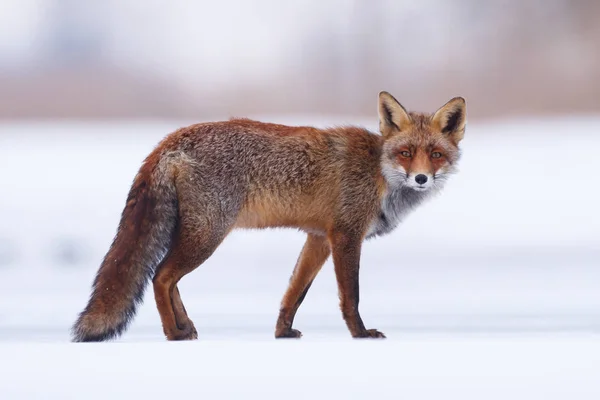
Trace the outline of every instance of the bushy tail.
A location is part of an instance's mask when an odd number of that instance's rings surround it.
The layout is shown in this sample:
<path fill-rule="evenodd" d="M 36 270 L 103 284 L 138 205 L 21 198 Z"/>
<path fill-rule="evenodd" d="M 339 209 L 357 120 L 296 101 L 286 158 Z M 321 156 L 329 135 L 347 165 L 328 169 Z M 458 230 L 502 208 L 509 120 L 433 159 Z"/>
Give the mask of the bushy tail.
<path fill-rule="evenodd" d="M 101 341 L 113 339 L 123 333 L 135 315 L 137 306 L 142 302 L 145 288 L 154 275 L 155 269 L 170 246 L 177 219 L 177 199 L 173 179 L 165 172 L 159 173 L 157 156 L 150 156 L 145 161 L 132 184 L 116 235 L 97 273 L 93 283 L 92 292 L 87 305 L 81 313 L 72 328 L 72 340 L 76 342 Z"/>

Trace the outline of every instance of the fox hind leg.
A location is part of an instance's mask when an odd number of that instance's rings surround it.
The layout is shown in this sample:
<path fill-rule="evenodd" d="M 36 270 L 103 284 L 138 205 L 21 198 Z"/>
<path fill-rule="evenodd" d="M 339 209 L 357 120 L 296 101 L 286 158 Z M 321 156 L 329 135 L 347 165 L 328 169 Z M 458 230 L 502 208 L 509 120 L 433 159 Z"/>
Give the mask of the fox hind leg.
<path fill-rule="evenodd" d="M 214 240 L 214 233 L 207 232 L 207 235 L 213 235 L 213 240 L 193 246 L 186 246 L 179 242 L 173 252 L 168 255 L 157 271 L 153 280 L 155 300 L 159 312 L 164 333 L 168 340 L 189 340 L 197 338 L 197 332 L 185 309 L 176 285 L 182 277 L 191 272 L 209 258 L 225 236 L 223 233 L 218 241 Z"/>
<path fill-rule="evenodd" d="M 209 258 L 231 230 L 237 216 L 236 210 L 223 210 L 219 204 L 218 191 L 214 190 L 206 190 L 198 192 L 198 178 L 194 187 L 188 187 L 188 182 L 195 181 L 183 179 L 177 185 L 177 189 L 179 201 L 179 222 L 178 231 L 170 251 L 156 271 L 153 281 L 155 301 L 160 316 L 164 334 L 168 340 L 190 340 L 197 339 L 197 332 L 184 307 L 177 285 L 181 278 L 194 270 Z"/>
<path fill-rule="evenodd" d="M 194 270 L 208 259 L 222 242 L 233 224 L 233 218 L 212 214 L 214 218 L 210 223 L 202 219 L 187 219 L 183 216 L 180 222 L 180 229 L 172 250 L 167 256 L 157 271 L 153 280 L 155 299 L 165 334 L 168 340 L 188 340 L 197 338 L 197 332 L 184 307 L 177 284 L 182 277 Z M 232 220 L 229 224 L 224 224 L 228 219 Z"/>
<path fill-rule="evenodd" d="M 175 317 L 176 322 L 179 329 L 184 331 L 189 330 L 191 331 L 191 335 L 195 340 L 197 337 L 197 332 L 190 318 L 188 317 L 187 312 L 181 298 L 179 290 L 176 283 L 173 290 L 172 297 L 173 309 Z"/>
<path fill-rule="evenodd" d="M 297 311 L 304 299 L 314 279 L 326 261 L 330 254 L 330 247 L 327 238 L 319 236 L 313 234 L 309 234 L 298 259 L 287 290 L 282 300 L 279 316 L 276 325 L 275 338 L 297 338 L 301 337 L 301 332 L 292 328 L 294 318 Z"/>

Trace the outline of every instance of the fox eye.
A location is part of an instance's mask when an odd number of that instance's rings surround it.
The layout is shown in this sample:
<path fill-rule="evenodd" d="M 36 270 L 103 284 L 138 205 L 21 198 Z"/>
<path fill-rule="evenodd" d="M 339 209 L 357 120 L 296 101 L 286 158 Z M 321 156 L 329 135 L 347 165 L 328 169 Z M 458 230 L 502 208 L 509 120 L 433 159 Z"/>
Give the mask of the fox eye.
<path fill-rule="evenodd" d="M 402 156 L 406 158 L 407 158 L 411 157 L 411 153 L 408 151 L 401 151 L 400 154 Z"/>
<path fill-rule="evenodd" d="M 432 158 L 436 159 L 442 157 L 442 153 L 438 152 L 433 152 L 431 155 Z"/>

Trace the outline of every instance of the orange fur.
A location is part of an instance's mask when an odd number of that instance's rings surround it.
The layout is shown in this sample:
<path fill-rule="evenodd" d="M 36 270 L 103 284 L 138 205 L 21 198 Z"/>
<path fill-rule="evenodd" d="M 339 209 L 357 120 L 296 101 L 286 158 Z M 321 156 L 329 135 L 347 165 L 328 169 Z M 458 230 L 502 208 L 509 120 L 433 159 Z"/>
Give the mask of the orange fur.
<path fill-rule="evenodd" d="M 148 280 L 152 279 L 155 299 L 165 335 L 169 340 L 196 339 L 197 332 L 185 309 L 177 285 L 180 279 L 206 261 L 232 230 L 247 228 L 291 227 L 306 231 L 307 238 L 282 301 L 275 332 L 276 337 L 300 337 L 300 332 L 292 328 L 294 316 L 322 265 L 332 254 L 339 291 L 342 315 L 353 338 L 385 336 L 379 331 L 365 328 L 358 309 L 360 253 L 364 239 L 389 233 L 405 215 L 425 200 L 429 193 L 411 181 L 411 171 L 423 171 L 441 182 L 453 169 L 459 155 L 458 144 L 464 134 L 465 116 L 464 100 L 456 97 L 432 115 L 407 112 L 389 93 L 382 92 L 379 97 L 380 134 L 352 126 L 321 129 L 305 126 L 295 127 L 243 119 L 197 124 L 182 128 L 168 135 L 148 156 L 133 183 L 116 236 L 97 274 L 88 304 L 73 327 L 74 341 L 95 341 L 111 339 L 122 333 L 134 315 Z M 443 153 L 443 157 L 435 157 L 434 151 Z"/>

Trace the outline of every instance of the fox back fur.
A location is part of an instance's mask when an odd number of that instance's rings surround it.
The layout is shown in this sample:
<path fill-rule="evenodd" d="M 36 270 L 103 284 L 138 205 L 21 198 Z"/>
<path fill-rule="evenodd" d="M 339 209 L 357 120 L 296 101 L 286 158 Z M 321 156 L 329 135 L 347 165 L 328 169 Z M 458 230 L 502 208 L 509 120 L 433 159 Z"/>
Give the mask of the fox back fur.
<path fill-rule="evenodd" d="M 339 291 L 341 312 L 352 337 L 386 337 L 376 329 L 366 329 L 358 310 L 360 253 L 363 240 L 392 232 L 405 215 L 442 188 L 445 181 L 453 173 L 460 156 L 459 143 L 463 138 L 466 122 L 466 106 L 463 98 L 455 97 L 432 114 L 408 112 L 390 93 L 380 92 L 378 101 L 379 133 L 351 126 L 320 129 L 304 126 L 295 127 L 243 119 L 195 124 L 178 130 L 165 137 L 143 162 L 131 186 L 115 237 L 95 277 L 89 301 L 72 328 L 73 341 L 101 341 L 115 338 L 124 332 L 142 300 L 146 286 L 151 279 L 165 337 L 169 340 L 197 339 L 197 332 L 184 307 L 177 285 L 180 279 L 206 261 L 232 230 L 240 228 L 293 227 L 306 232 L 307 236 L 281 304 L 275 331 L 276 338 L 297 338 L 302 334 L 292 327 L 294 316 L 322 265 L 332 255 Z"/>

